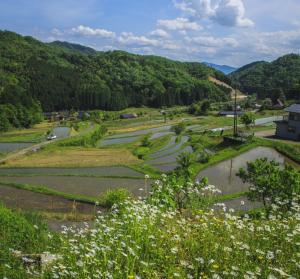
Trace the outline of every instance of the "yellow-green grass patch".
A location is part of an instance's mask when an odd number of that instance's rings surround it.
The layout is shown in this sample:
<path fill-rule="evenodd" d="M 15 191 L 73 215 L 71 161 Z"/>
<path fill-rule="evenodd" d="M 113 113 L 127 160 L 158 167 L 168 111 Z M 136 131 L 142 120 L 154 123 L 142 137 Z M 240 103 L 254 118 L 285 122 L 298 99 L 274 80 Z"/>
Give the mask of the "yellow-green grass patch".
<path fill-rule="evenodd" d="M 78 167 L 101 166 L 128 165 L 136 164 L 140 162 L 129 150 L 125 149 L 107 149 L 85 148 L 55 148 L 57 149 L 44 150 L 24 156 L 13 159 L 6 161 L 5 166 L 8 167 Z"/>

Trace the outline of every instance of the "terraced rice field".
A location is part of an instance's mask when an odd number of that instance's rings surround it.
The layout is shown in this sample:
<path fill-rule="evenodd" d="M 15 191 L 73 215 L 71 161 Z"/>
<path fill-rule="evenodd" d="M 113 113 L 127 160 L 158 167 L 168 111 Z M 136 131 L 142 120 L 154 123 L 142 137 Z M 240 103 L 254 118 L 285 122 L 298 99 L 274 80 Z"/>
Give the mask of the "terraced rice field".
<path fill-rule="evenodd" d="M 151 139 L 156 139 L 163 136 L 170 134 L 172 134 L 170 125 L 166 125 L 168 126 L 164 126 L 160 127 L 141 130 L 135 131 L 134 132 L 122 133 L 109 136 L 105 138 L 99 143 L 99 147 L 105 147 L 105 146 L 122 144 L 131 143 L 137 141 L 141 136 L 149 134 L 153 134 L 152 135 Z"/>
<path fill-rule="evenodd" d="M 103 139 L 105 140 L 100 141 L 98 147 L 103 147 L 113 145 L 120 145 L 125 144 L 132 143 L 139 140 L 140 136 L 133 136 L 131 137 L 124 137 L 110 138 L 110 137 Z"/>
<path fill-rule="evenodd" d="M 58 139 L 64 139 L 69 137 L 71 130 L 69 127 L 57 127 L 52 130 L 52 134 L 56 135 Z"/>
<path fill-rule="evenodd" d="M 187 152 L 192 153 L 192 148 L 193 147 L 189 146 L 184 147 L 187 142 L 188 142 L 189 138 L 190 137 L 185 136 L 181 137 L 179 142 L 177 144 L 176 142 L 176 138 L 178 137 L 173 136 L 168 144 L 160 150 L 150 155 L 149 158 L 150 158 L 146 163 L 158 169 L 163 172 L 166 172 L 174 170 L 178 165 L 177 162 L 177 157 L 183 152 Z"/>
<path fill-rule="evenodd" d="M 10 208 L 16 208 L 24 210 L 29 210 L 46 212 L 61 213 L 72 213 L 74 202 L 60 197 L 37 193 L 29 191 L 6 186 L 0 184 L 0 201 L 6 206 Z M 93 214 L 95 210 L 95 206 L 91 204 L 76 202 L 76 212 L 82 214 Z"/>
<path fill-rule="evenodd" d="M 5 166 L 15 168 L 22 167 L 84 167 L 105 166 L 128 165 L 136 164 L 140 162 L 129 150 L 125 149 L 117 149 L 77 148 L 73 148 L 62 148 L 54 150 L 46 151 L 48 150 L 42 151 L 18 158 L 7 160 Z"/>
<path fill-rule="evenodd" d="M 6 143 L 4 142 L 0 142 L 0 153 L 7 153 L 15 151 L 29 147 L 35 144 L 32 143 L 19 143 L 15 142 L 15 143 L 10 142 Z"/>
<path fill-rule="evenodd" d="M 183 136 L 177 144 L 176 141 L 176 137 L 171 138 L 171 140 L 167 146 L 163 148 L 159 151 L 150 155 L 149 157 L 153 159 L 155 159 L 165 157 L 169 155 L 171 155 L 178 152 L 183 146 L 183 145 L 187 143 L 189 139 L 189 137 L 185 136 Z"/>
<path fill-rule="evenodd" d="M 126 167 L 120 167 L 116 166 L 114 167 L 106 167 L 74 168 L 0 168 L 0 176 L 10 175 L 24 175 L 28 176 L 43 175 L 51 175 L 64 176 L 70 175 L 87 176 L 118 177 L 122 177 L 143 178 L 144 176 L 143 174 L 136 171 L 130 168 Z"/>
<path fill-rule="evenodd" d="M 125 188 L 137 196 L 142 196 L 144 191 L 140 190 L 144 188 L 144 180 L 142 179 L 112 178 L 84 177 L 79 177 L 51 176 L 8 176 L 6 177 L 0 177 L 0 182 L 10 182 L 22 184 L 41 185 L 61 192 L 79 195 L 83 195 L 93 197 L 98 197 L 105 192 L 110 189 Z"/>
<path fill-rule="evenodd" d="M 274 160 L 281 164 L 291 163 L 291 161 L 273 149 L 265 147 L 258 147 L 234 158 L 230 159 L 208 168 L 202 171 L 198 174 L 197 179 L 199 179 L 202 177 L 208 177 L 210 184 L 215 185 L 222 191 L 222 194 L 229 194 L 239 192 L 243 192 L 248 190 L 249 186 L 248 184 L 244 184 L 240 178 L 236 176 L 236 174 L 240 168 L 244 168 L 247 166 L 247 162 L 266 157 L 270 160 Z"/>

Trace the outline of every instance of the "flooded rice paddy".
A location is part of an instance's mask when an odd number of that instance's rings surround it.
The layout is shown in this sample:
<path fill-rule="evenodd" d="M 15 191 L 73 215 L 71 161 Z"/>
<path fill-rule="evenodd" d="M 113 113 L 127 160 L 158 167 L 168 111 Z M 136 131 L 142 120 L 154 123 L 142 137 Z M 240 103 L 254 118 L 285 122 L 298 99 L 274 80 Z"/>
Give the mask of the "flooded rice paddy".
<path fill-rule="evenodd" d="M 199 179 L 202 177 L 208 177 L 209 183 L 215 186 L 222 191 L 222 194 L 229 194 L 239 192 L 247 191 L 249 187 L 249 184 L 244 184 L 240 178 L 236 176 L 236 174 L 240 168 L 244 168 L 247 166 L 247 162 L 266 157 L 270 160 L 274 160 L 281 164 L 290 163 L 292 162 L 287 158 L 275 150 L 270 148 L 264 147 L 259 147 L 238 156 L 234 158 L 230 159 L 208 168 L 202 171 L 198 174 L 197 179 Z"/>
<path fill-rule="evenodd" d="M 171 132 L 171 127 L 172 126 L 169 125 L 160 127 L 141 130 L 136 131 L 132 132 L 117 134 L 106 137 L 99 143 L 99 147 L 102 147 L 112 145 L 122 144 L 131 143 L 136 141 L 140 139 L 140 137 L 148 134 L 152 134 L 150 139 L 156 139 L 163 136 L 173 134 L 173 132 Z"/>
<path fill-rule="evenodd" d="M 29 191 L 6 186 L 0 184 L 0 201 L 6 206 L 10 208 L 18 208 L 24 210 L 42 211 L 46 212 L 61 213 L 71 213 L 74 209 L 73 210 L 74 203 L 70 200 L 55 196 L 52 196 L 44 194 L 36 193 Z M 91 204 L 76 202 L 76 212 L 82 214 L 93 214 L 95 210 L 95 206 Z"/>
<path fill-rule="evenodd" d="M 130 168 L 126 167 L 121 167 L 115 166 L 117 167 L 100 167 L 78 168 L 0 168 L 0 175 L 12 175 L 16 174 L 27 175 L 67 175 L 100 176 L 104 176 L 109 177 L 107 176 L 122 177 L 144 177 L 144 175 Z"/>
<path fill-rule="evenodd" d="M 56 135 L 58 139 L 61 139 L 68 138 L 70 134 L 71 129 L 68 127 L 57 127 L 52 130 L 52 134 Z"/>
<path fill-rule="evenodd" d="M 28 184 L 47 187 L 61 192 L 79 195 L 83 195 L 93 197 L 98 197 L 110 189 L 125 188 L 137 196 L 142 196 L 144 191 L 139 189 L 144 189 L 144 179 L 114 178 L 83 177 L 79 177 L 51 176 L 8 176 L 6 177 L 0 177 L 0 185 L 2 181 L 3 182 L 24 184 Z"/>
<path fill-rule="evenodd" d="M 35 144 L 33 143 L 6 143 L 2 142 L 4 143 L 0 143 L 0 153 L 7 153 L 15 151 L 29 147 Z"/>
<path fill-rule="evenodd" d="M 164 156 L 153 159 L 146 163 L 158 169 L 163 172 L 168 172 L 173 170 L 178 167 L 177 160 L 178 157 L 181 153 L 186 152 L 191 153 L 194 151 L 193 150 L 191 146 L 186 146 L 185 148 L 175 151 L 168 153 Z"/>
<path fill-rule="evenodd" d="M 132 136 L 134 137 L 129 137 L 111 138 L 106 138 L 99 143 L 98 147 L 103 147 L 113 145 L 118 145 L 132 143 L 139 140 L 140 136 Z"/>
<path fill-rule="evenodd" d="M 185 136 L 183 136 L 177 144 L 176 141 L 176 136 L 175 138 L 171 138 L 170 143 L 164 148 L 155 153 L 151 154 L 150 157 L 154 159 L 164 157 L 171 154 L 177 153 L 183 146 L 183 145 L 187 143 L 189 139 L 189 137 Z"/>

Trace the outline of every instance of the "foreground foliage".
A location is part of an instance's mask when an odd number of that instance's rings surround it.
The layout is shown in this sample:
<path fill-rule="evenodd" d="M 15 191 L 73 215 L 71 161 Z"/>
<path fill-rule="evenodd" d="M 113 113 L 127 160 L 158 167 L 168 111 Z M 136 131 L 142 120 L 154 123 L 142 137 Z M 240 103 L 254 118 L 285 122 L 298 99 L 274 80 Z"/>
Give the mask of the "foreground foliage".
<path fill-rule="evenodd" d="M 187 197 L 186 201 L 195 195 L 202 199 L 206 196 L 211 196 L 216 191 L 214 187 L 206 185 L 205 181 L 199 184 L 177 185 L 175 180 L 164 177 L 156 182 L 150 200 L 128 200 L 114 207 L 111 213 L 98 216 L 95 227 L 91 229 L 87 227 L 76 231 L 72 229 L 65 229 L 61 238 L 62 244 L 58 252 L 61 257 L 43 277 L 50 278 L 297 278 L 300 270 L 299 260 L 300 222 L 300 210 L 298 200 L 293 200 L 290 211 L 283 215 L 280 211 L 275 211 L 267 218 L 263 216 L 259 219 L 252 219 L 247 215 L 238 216 L 231 209 L 227 211 L 224 205 L 219 205 L 222 210 L 215 212 L 207 207 L 207 204 L 199 203 L 198 209 L 190 210 L 184 210 L 181 214 L 176 208 L 176 198 L 178 193 Z M 189 203 L 185 203 L 183 207 L 187 207 Z M 168 190 L 170 195 L 165 194 Z M 163 198 L 167 195 L 169 199 Z"/>
<path fill-rule="evenodd" d="M 24 253 L 36 253 L 45 251 L 47 249 L 48 233 L 46 225 L 41 221 L 39 217 L 33 214 L 22 214 L 14 212 L 4 207 L 0 203 L 0 278 L 12 278 L 16 279 L 31 278 L 24 270 L 21 260 L 12 255 L 14 251 L 21 251 Z"/>

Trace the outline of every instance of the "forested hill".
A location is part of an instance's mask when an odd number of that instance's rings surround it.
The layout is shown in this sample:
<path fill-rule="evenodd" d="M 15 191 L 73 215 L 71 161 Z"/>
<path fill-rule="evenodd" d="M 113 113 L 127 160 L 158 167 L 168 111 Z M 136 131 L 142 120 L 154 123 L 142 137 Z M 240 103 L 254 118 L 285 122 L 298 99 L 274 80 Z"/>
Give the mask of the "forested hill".
<path fill-rule="evenodd" d="M 276 60 L 270 63 L 262 61 L 252 63 L 239 69 L 230 75 L 232 82 L 244 92 L 253 93 L 257 93 L 258 97 L 261 98 L 269 97 L 275 99 L 279 97 L 283 98 L 284 97 L 290 99 L 300 99 L 300 55 L 294 54 L 290 54 L 279 58 Z"/>
<path fill-rule="evenodd" d="M 12 103 L 12 97 L 19 96 L 18 102 L 22 102 L 26 99 L 32 99 L 40 101 L 44 111 L 49 111 L 74 108 L 79 109 L 103 109 L 118 110 L 130 106 L 139 106 L 144 105 L 158 107 L 165 106 L 190 104 L 195 101 L 205 98 L 216 100 L 223 100 L 229 98 L 228 90 L 209 81 L 208 76 L 214 76 L 221 80 L 229 81 L 226 76 L 200 63 L 185 63 L 169 60 L 163 57 L 134 55 L 122 51 L 104 52 L 94 52 L 88 48 L 67 43 L 59 43 L 45 44 L 30 37 L 23 37 L 12 32 L 2 31 L 0 35 L 0 71 L 2 92 L 0 103 Z M 15 94 L 11 92 L 19 91 Z"/>
<path fill-rule="evenodd" d="M 95 54 L 98 52 L 92 48 L 84 46 L 77 44 L 67 42 L 55 41 L 48 44 L 48 45 L 60 48 L 63 48 L 67 50 L 76 52 L 84 54 Z"/>

